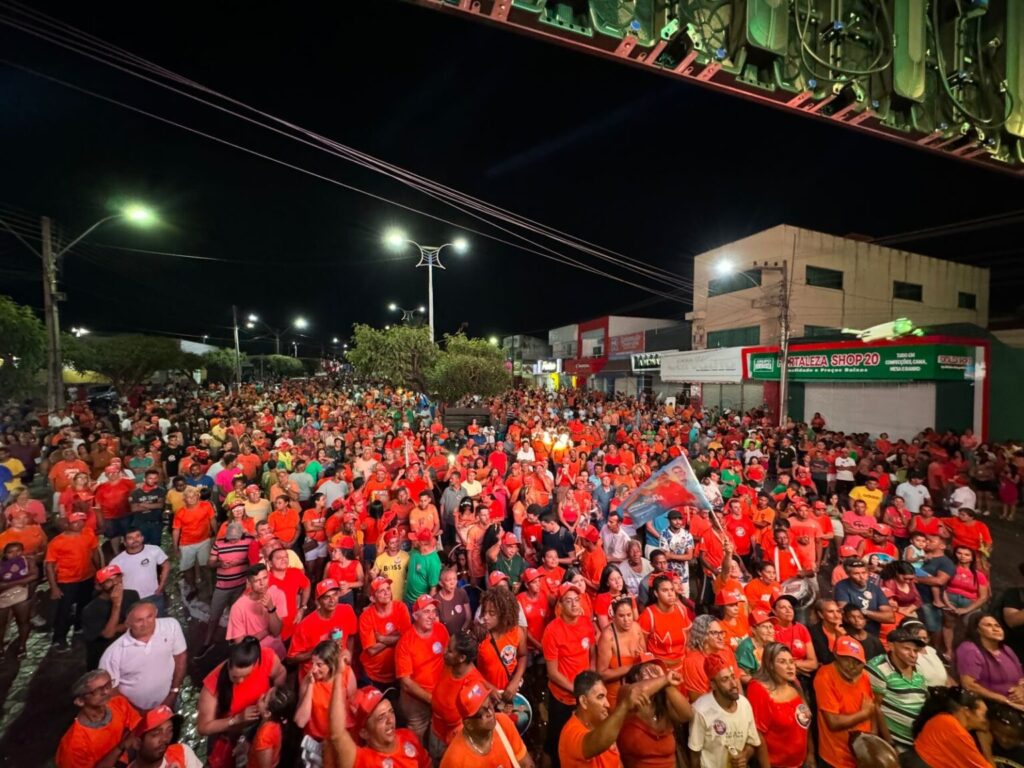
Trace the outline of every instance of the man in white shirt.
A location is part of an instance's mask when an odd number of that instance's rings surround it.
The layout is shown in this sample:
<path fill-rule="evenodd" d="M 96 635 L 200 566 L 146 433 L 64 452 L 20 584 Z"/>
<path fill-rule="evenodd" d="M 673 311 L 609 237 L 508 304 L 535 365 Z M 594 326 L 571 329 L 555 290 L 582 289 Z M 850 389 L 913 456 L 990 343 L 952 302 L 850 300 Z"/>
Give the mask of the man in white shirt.
<path fill-rule="evenodd" d="M 921 504 L 931 504 L 930 494 L 927 488 L 923 483 L 923 478 L 919 475 L 915 474 L 911 474 L 907 480 L 899 485 L 896 489 L 895 494 L 904 500 L 908 510 L 915 515 L 919 513 Z"/>
<path fill-rule="evenodd" d="M 752 709 L 749 702 L 741 693 L 740 683 L 732 667 L 718 654 L 710 654 L 705 661 L 705 671 L 711 686 L 711 692 L 704 694 L 694 702 L 688 744 L 691 768 L 717 768 L 728 765 L 735 765 L 736 760 L 748 761 L 757 753 L 759 765 L 770 765 L 767 749 L 757 730 Z"/>
<path fill-rule="evenodd" d="M 125 549 L 110 561 L 110 565 L 116 565 L 122 570 L 124 589 L 136 591 L 142 599 L 148 599 L 157 606 L 160 613 L 164 613 L 165 603 L 164 588 L 170 573 L 171 563 L 165 552 L 158 546 L 145 544 L 143 534 L 139 528 L 131 528 L 126 533 L 124 539 Z"/>
<path fill-rule="evenodd" d="M 630 537 L 622 528 L 620 514 L 616 511 L 610 511 L 606 523 L 601 530 L 602 543 L 608 563 L 612 565 L 617 565 L 626 560 Z"/>
<path fill-rule="evenodd" d="M 140 711 L 146 711 L 162 705 L 173 707 L 186 672 L 187 658 L 187 645 L 180 624 L 173 618 L 157 618 L 157 608 L 150 602 L 142 601 L 132 606 L 126 618 L 127 632 L 111 644 L 101 657 L 100 668 L 108 672 L 117 692 L 123 695 Z"/>

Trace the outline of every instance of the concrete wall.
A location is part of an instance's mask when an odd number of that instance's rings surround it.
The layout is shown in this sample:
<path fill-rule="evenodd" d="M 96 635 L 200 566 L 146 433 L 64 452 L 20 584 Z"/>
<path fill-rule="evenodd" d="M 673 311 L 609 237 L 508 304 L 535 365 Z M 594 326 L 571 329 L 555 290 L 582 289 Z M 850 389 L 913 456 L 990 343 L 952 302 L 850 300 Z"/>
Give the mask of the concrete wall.
<path fill-rule="evenodd" d="M 704 317 L 694 325 L 694 347 L 702 346 L 706 332 L 760 325 L 760 344 L 779 343 L 779 318 L 780 274 L 762 271 L 762 285 L 708 298 L 708 281 L 715 278 L 714 266 L 726 258 L 739 270 L 749 269 L 756 261 L 780 265 L 786 260 L 790 272 L 792 336 L 807 335 L 807 326 L 864 328 L 905 316 L 922 326 L 944 323 L 972 323 L 983 327 L 988 324 L 989 270 L 784 225 L 781 225 L 697 256 L 694 267 L 694 318 Z M 806 285 L 807 265 L 843 271 L 843 290 L 837 290 Z M 893 299 L 894 280 L 922 285 L 922 302 Z M 976 310 L 958 308 L 958 291 L 975 294 Z"/>
<path fill-rule="evenodd" d="M 654 329 L 670 327 L 679 324 L 678 320 L 620 316 L 609 316 L 609 333 L 610 337 Z"/>

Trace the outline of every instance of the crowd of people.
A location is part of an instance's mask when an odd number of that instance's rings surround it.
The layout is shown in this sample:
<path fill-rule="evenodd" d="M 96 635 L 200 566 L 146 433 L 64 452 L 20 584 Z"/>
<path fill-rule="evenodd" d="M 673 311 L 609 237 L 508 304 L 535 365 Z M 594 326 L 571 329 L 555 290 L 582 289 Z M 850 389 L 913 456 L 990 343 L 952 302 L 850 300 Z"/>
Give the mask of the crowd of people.
<path fill-rule="evenodd" d="M 824 417 L 778 427 L 759 411 L 743 414 L 570 390 L 558 393 L 518 389 L 478 404 L 480 417 L 455 429 L 422 397 L 387 387 L 315 379 L 264 386 L 134 393 L 103 415 L 81 402 L 53 415 L 12 408 L 0 423 L 0 631 L 4 664 L 17 664 L 34 629 L 52 632 L 52 654 L 80 654 L 89 669 L 70 689 L 78 713 L 55 749 L 56 766 L 311 766 L 587 768 L 953 766 L 1024 765 L 1024 589 L 993 595 L 988 574 L 995 543 L 984 519 L 1015 517 L 1024 453 L 1015 446 L 985 444 L 973 435 L 925 431 L 911 440 L 833 430 Z M 195 719 L 203 760 L 179 733 L 189 688 L 198 690 Z M 708 503 L 674 480 L 685 456 Z M 639 504 L 653 503 L 659 514 L 633 520 Z"/>

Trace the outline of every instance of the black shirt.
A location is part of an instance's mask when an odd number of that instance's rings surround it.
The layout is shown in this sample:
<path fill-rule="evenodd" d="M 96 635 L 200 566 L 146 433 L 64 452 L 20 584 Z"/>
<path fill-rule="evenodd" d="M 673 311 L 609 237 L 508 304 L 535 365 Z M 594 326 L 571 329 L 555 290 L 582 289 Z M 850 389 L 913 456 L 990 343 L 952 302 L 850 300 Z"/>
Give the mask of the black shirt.
<path fill-rule="evenodd" d="M 179 464 L 184 454 L 184 446 L 172 447 L 168 446 L 164 447 L 161 452 L 161 456 L 162 460 L 166 466 L 167 473 L 170 479 L 179 474 Z"/>
<path fill-rule="evenodd" d="M 141 487 L 135 489 L 130 495 L 130 504 L 159 504 L 159 508 L 136 513 L 159 519 L 162 519 L 163 510 L 167 491 L 162 486 L 157 486 L 150 490 L 146 490 Z"/>
<path fill-rule="evenodd" d="M 1024 658 L 1024 626 L 1011 628 L 1006 624 L 1003 614 L 1003 608 L 1024 609 L 1024 587 L 1013 587 L 1005 590 L 1001 598 L 998 602 L 998 607 L 995 613 L 996 617 L 1004 627 L 1006 638 L 1006 642 L 1019 658 Z"/>
<path fill-rule="evenodd" d="M 96 669 L 103 653 L 115 638 L 108 639 L 103 637 L 101 633 L 110 618 L 112 606 L 111 600 L 95 597 L 84 609 L 82 615 L 82 628 L 83 639 L 87 648 L 87 664 L 89 669 Z M 137 591 L 125 589 L 122 596 L 120 623 L 124 623 L 131 607 L 141 599 Z"/>
<path fill-rule="evenodd" d="M 555 549 L 560 559 L 573 556 L 575 552 L 575 541 L 573 536 L 565 527 L 559 526 L 559 529 L 554 533 L 550 533 L 545 530 L 542 533 L 542 553 L 550 549 Z"/>

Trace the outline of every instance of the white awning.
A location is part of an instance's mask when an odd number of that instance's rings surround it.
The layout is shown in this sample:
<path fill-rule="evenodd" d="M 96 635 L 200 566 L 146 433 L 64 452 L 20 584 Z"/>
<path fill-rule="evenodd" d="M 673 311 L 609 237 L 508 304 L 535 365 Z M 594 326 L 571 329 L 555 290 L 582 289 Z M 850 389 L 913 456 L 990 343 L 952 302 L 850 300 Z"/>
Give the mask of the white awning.
<path fill-rule="evenodd" d="M 742 356 L 743 347 L 732 347 L 678 352 L 661 352 L 661 379 L 666 382 L 681 383 L 741 383 L 743 375 Z"/>

